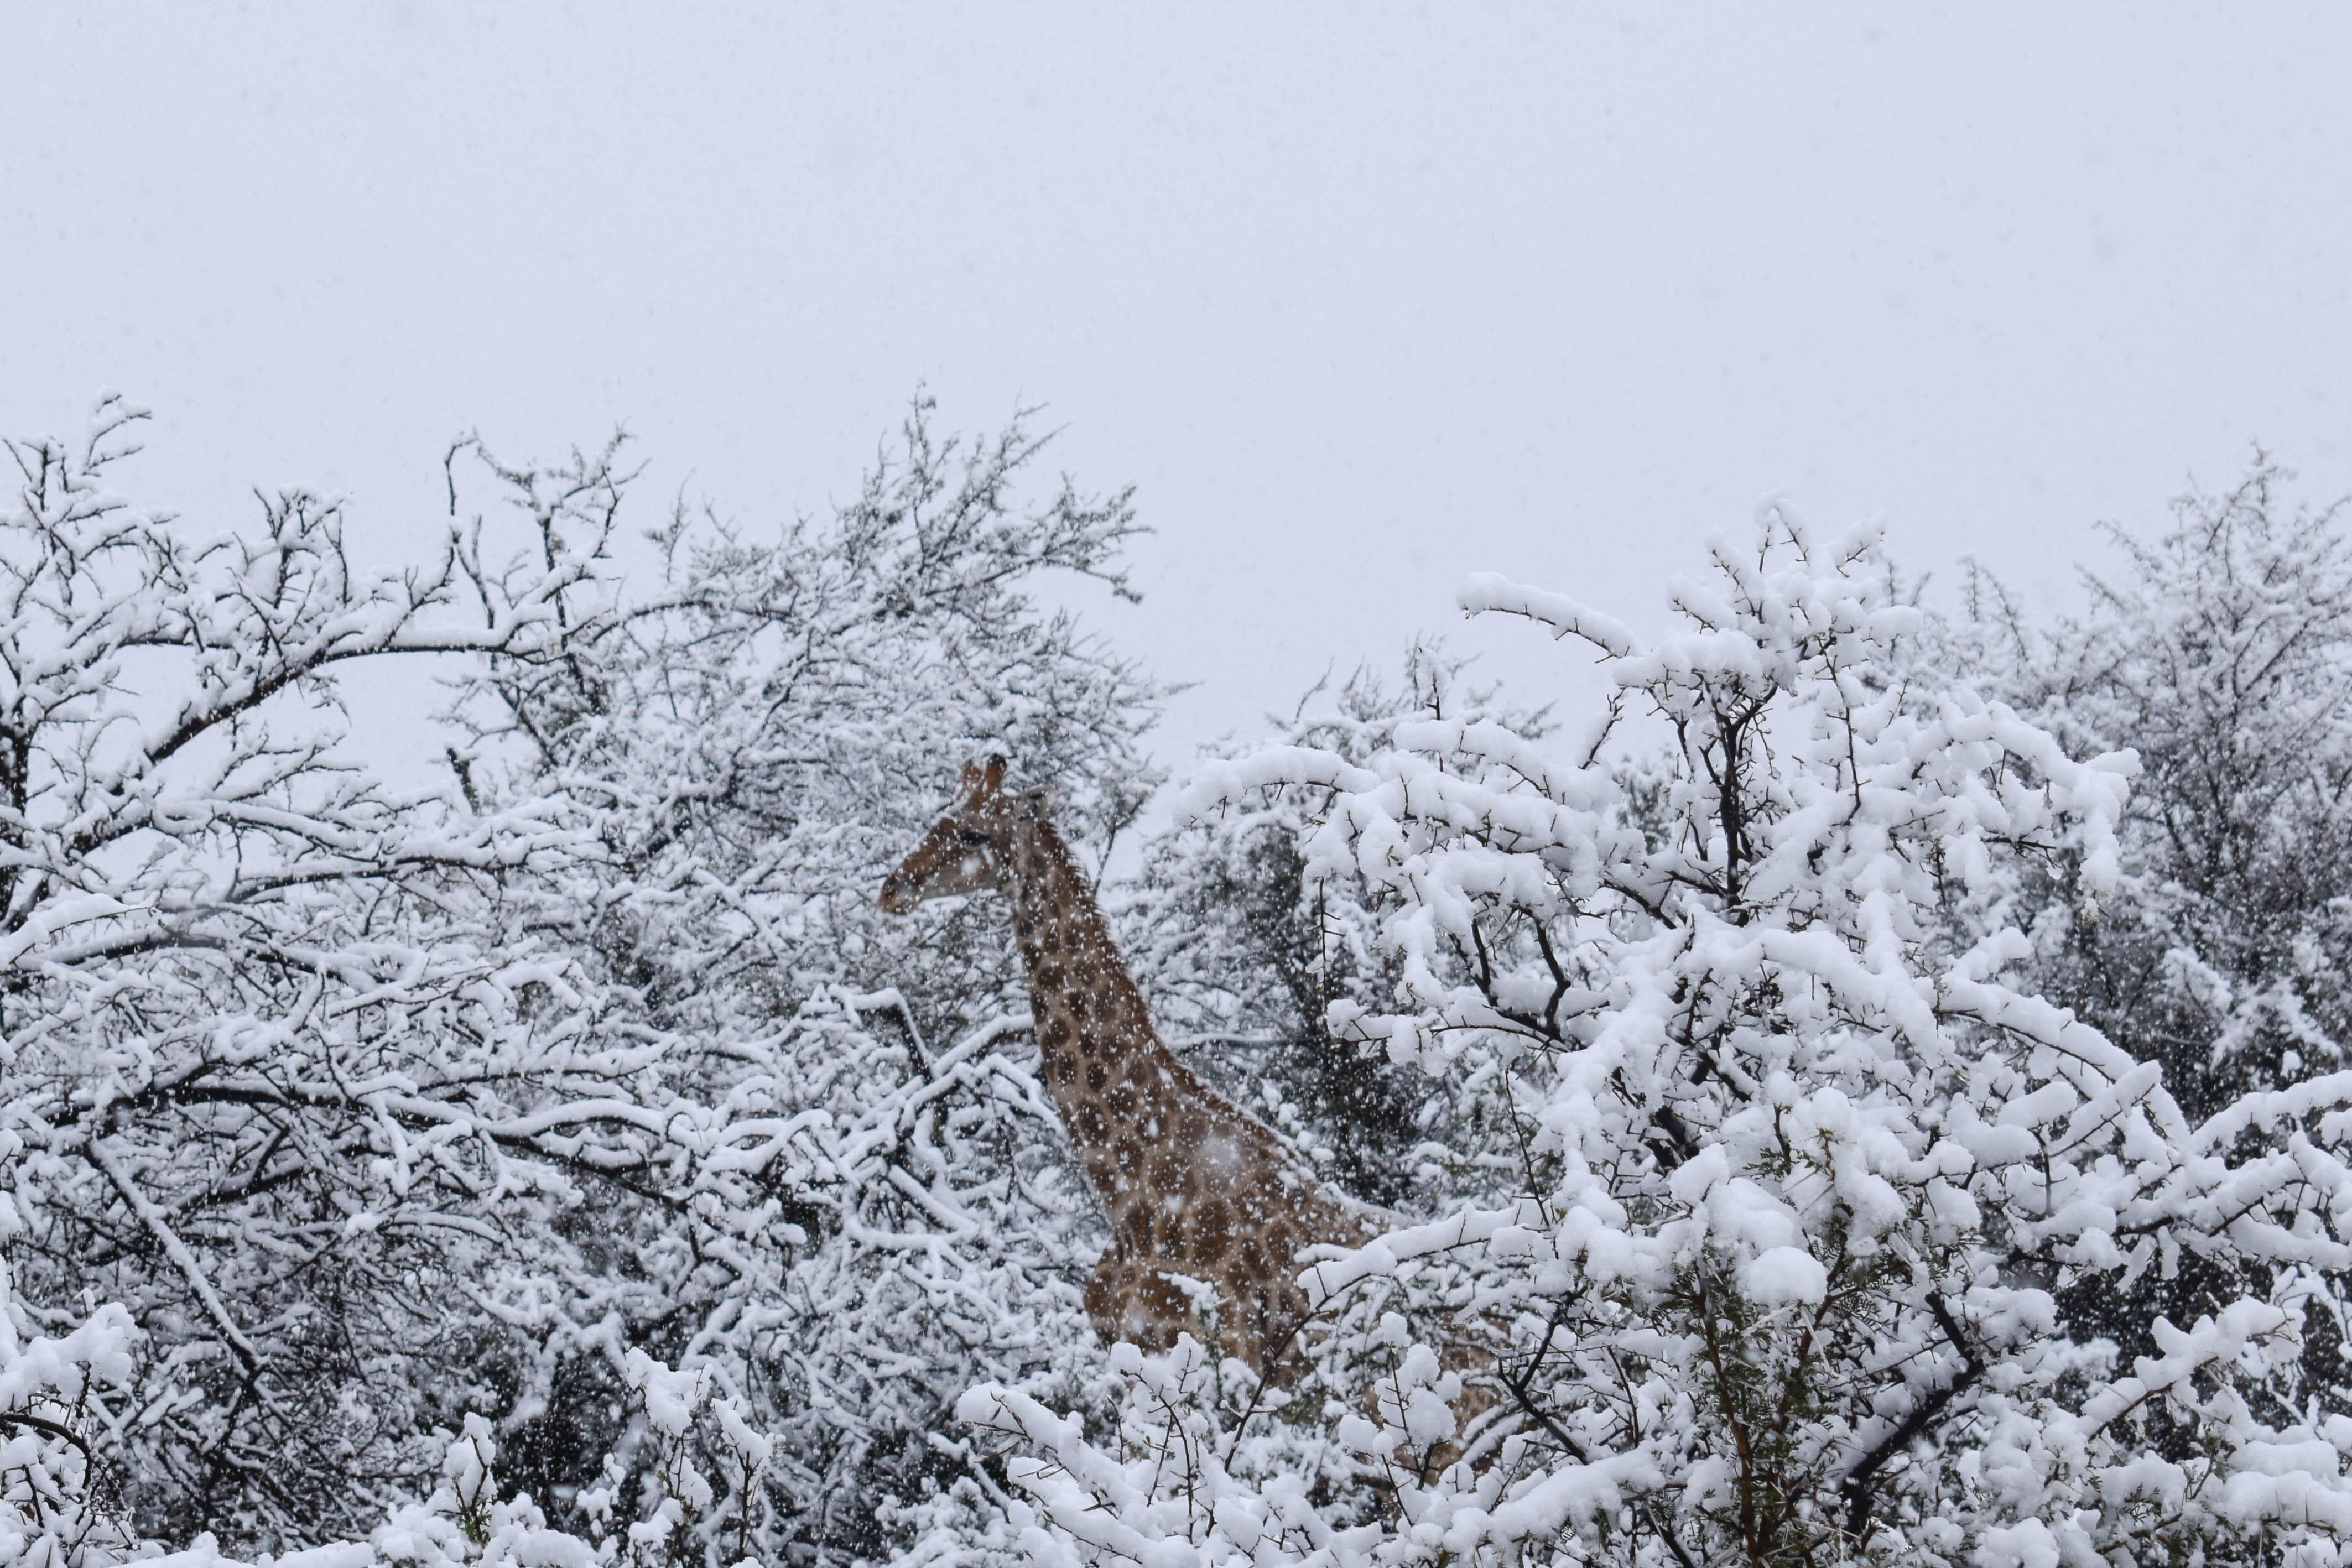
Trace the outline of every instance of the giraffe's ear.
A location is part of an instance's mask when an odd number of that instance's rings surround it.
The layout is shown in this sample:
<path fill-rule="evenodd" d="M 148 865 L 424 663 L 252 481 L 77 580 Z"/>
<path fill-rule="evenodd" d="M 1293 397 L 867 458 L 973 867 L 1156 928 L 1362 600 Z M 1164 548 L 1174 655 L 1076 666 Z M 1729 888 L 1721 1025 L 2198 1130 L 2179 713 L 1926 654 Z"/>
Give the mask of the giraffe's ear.
<path fill-rule="evenodd" d="M 976 759 L 967 762 L 963 768 L 959 794 L 962 804 L 970 806 L 994 793 L 1001 786 L 1008 763 L 1003 754 L 993 754 L 983 760 Z"/>
<path fill-rule="evenodd" d="M 1016 799 L 1017 811 L 1023 820 L 1033 822 L 1043 821 L 1051 815 L 1056 803 L 1054 791 L 1050 786 L 1040 784 L 1022 791 Z"/>

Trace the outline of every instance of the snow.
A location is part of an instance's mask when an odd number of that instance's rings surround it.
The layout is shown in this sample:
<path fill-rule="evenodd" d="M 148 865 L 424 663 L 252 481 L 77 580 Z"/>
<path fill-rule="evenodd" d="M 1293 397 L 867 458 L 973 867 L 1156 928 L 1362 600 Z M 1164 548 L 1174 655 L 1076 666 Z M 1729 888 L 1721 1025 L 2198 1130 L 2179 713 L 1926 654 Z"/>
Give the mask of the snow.
<path fill-rule="evenodd" d="M 1741 1271 L 1742 1289 L 1751 1301 L 1769 1308 L 1797 1304 L 1819 1304 L 1827 1296 L 1828 1269 L 1800 1247 L 1785 1246 L 1768 1249 L 1745 1264 Z"/>
<path fill-rule="evenodd" d="M 1412 1175 L 1369 1243 L 1294 1259 L 1319 1315 L 1272 1385 L 1187 1335 L 1164 1355 L 1092 1341 L 1081 1292 L 1104 1241 L 1045 1086 L 1000 924 L 980 899 L 888 921 L 874 894 L 974 746 L 1011 747 L 1071 780 L 1070 818 L 1101 839 L 1135 807 L 1150 687 L 1022 591 L 1033 570 L 1116 571 L 1126 503 L 1064 490 L 1010 506 L 1035 445 L 1019 434 L 950 452 L 917 413 L 857 501 L 772 543 L 687 518 L 661 587 L 621 601 L 604 549 L 628 487 L 606 454 L 553 470 L 471 469 L 540 548 L 507 554 L 459 529 L 455 569 L 367 575 L 339 555 L 331 511 L 278 497 L 251 535 L 194 547 L 166 517 L 131 512 L 66 443 L 25 446 L 26 486 L 0 537 L 28 769 L 14 820 L 18 950 L 0 1061 L 0 1178 L 9 1250 L 0 1385 L 12 1494 L 0 1500 L 0 1557 L 102 1566 L 142 1552 L 92 1484 L 84 1443 L 119 1446 L 145 1517 L 178 1518 L 187 1568 L 315 1549 L 317 1563 L 727 1564 L 876 1551 L 925 1563 L 1395 1568 L 1413 1563 L 1872 1556 L 1934 1563 L 2342 1559 L 2352 1519 L 2352 1427 L 2325 1357 L 2352 1256 L 2343 950 L 2335 796 L 2307 776 L 2352 757 L 2352 545 L 2248 492 L 2192 503 L 2106 619 L 2002 653 L 1916 610 L 1873 530 L 1824 544 L 1783 506 L 1671 594 L 1680 624 L 1640 651 L 1583 609 L 1488 582 L 1476 593 L 1586 640 L 1672 750 L 1550 749 L 1540 722 L 1418 654 L 1398 692 L 1355 684 L 1249 755 L 1205 765 L 1125 920 L 1139 982 L 1243 1055 L 1234 1075 L 1308 1149 L 1406 1150 Z M 465 769 L 439 792 L 394 793 L 352 759 L 331 684 L 343 656 L 421 646 L 451 627 Z M 190 689 L 186 743 L 163 742 L 109 664 L 125 644 Z M 216 1510 L 180 1484 L 210 1444 L 241 1457 Z M 1301 1077 L 1266 1071 L 1265 1019 L 1304 1036 Z M 2189 885 L 2205 837 L 2246 854 L 2236 879 Z M 1275 883 L 1249 925 L 1201 912 Z M 1273 950 L 1290 970 L 1232 977 L 1234 954 Z M 367 1354 L 315 1356 L 322 1321 Z"/>

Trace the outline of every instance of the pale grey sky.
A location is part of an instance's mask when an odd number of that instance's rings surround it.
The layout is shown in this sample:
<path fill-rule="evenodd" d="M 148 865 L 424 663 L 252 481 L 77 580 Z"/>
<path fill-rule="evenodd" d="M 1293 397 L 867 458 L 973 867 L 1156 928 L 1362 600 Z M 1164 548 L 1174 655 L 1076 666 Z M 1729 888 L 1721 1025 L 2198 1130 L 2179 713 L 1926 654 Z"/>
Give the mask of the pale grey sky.
<path fill-rule="evenodd" d="M 1156 535 L 1136 552 L 1141 610 L 1099 606 L 1098 623 L 1166 677 L 1199 682 L 1171 713 L 1164 755 L 1289 703 L 1328 663 L 1391 657 L 1418 628 L 1450 628 L 1525 689 L 1568 662 L 1519 627 L 1460 632 L 1452 591 L 1469 570 L 1501 570 L 1655 625 L 1665 580 L 1775 493 L 1825 527 L 1887 513 L 1899 553 L 1926 567 L 1973 551 L 2050 603 L 2101 516 L 2151 522 L 2189 474 L 2226 483 L 2259 436 L 2328 496 L 2351 488 L 2352 11 L 2340 6 L 1443 5 L 6 5 L 0 111 L 0 428 L 71 431 L 92 391 L 120 386 L 159 414 L 131 490 L 204 517 L 245 517 L 248 485 L 300 480 L 346 491 L 375 538 L 439 524 L 439 453 L 467 426 L 518 457 L 634 429 L 656 499 L 688 479 L 746 522 L 844 496 L 919 382 L 957 426 L 992 424 L 1021 400 L 1049 404 L 1060 465 L 1101 488 L 1133 481 Z"/>

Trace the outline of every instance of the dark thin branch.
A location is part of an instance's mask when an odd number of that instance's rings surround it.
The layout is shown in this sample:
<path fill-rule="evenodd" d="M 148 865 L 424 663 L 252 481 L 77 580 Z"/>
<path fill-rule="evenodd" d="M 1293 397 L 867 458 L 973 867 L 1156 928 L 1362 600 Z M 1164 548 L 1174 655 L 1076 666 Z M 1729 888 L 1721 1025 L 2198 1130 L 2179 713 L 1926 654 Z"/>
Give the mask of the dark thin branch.
<path fill-rule="evenodd" d="M 1897 1454 L 1902 1452 L 1937 1420 L 1952 1401 L 1979 1379 L 1983 1366 L 1938 1293 L 1930 1290 L 1927 1301 L 1942 1333 L 1962 1357 L 1964 1366 L 1951 1383 L 1922 1401 L 1897 1427 L 1872 1448 L 1840 1483 L 1840 1491 L 1847 1505 L 1844 1532 L 1859 1546 L 1865 1539 L 1874 1499 L 1877 1473 Z"/>

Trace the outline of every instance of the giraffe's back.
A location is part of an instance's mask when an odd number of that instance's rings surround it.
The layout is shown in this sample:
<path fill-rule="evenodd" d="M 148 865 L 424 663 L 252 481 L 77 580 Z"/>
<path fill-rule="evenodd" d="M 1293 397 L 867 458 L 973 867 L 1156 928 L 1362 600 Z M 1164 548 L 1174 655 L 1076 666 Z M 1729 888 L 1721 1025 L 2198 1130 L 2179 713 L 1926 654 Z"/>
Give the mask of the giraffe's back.
<path fill-rule="evenodd" d="M 1325 1186 L 1270 1127 L 1223 1094 L 1154 1040 L 1151 1056 L 1138 1061 L 1127 1082 L 1108 1090 L 1118 1107 L 1110 1117 L 1141 1131 L 1104 1163 L 1105 1199 L 1113 1222 L 1113 1245 L 1089 1291 L 1088 1309 L 1098 1333 L 1161 1351 L 1182 1332 L 1204 1333 L 1200 1308 L 1171 1274 L 1213 1289 L 1222 1349 L 1264 1369 L 1308 1314 L 1307 1301 L 1297 1283 L 1298 1252 L 1316 1245 L 1356 1246 L 1369 1239 L 1374 1227 Z"/>

